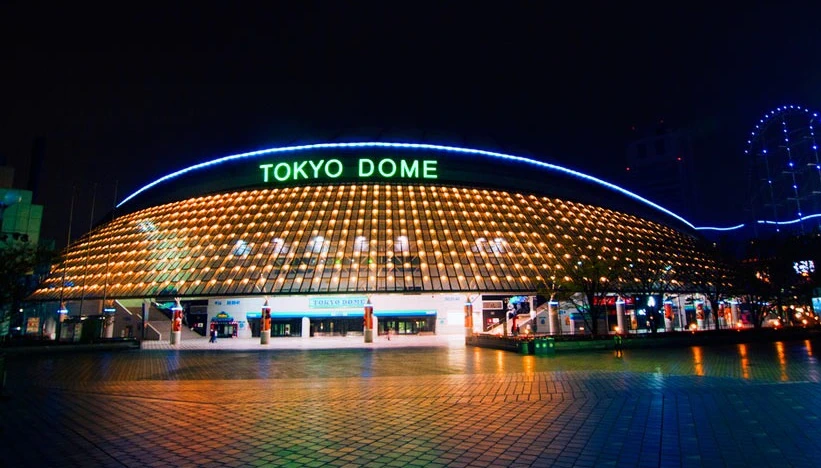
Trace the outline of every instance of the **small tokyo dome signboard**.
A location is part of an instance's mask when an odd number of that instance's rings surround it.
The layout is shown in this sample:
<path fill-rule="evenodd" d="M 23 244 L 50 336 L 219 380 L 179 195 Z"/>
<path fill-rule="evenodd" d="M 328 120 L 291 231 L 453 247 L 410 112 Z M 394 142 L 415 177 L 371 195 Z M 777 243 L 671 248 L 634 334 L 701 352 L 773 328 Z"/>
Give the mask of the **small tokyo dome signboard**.
<path fill-rule="evenodd" d="M 361 308 L 365 306 L 367 302 L 367 297 L 322 297 L 320 298 L 309 298 L 309 308 L 314 309 L 341 308 Z"/>

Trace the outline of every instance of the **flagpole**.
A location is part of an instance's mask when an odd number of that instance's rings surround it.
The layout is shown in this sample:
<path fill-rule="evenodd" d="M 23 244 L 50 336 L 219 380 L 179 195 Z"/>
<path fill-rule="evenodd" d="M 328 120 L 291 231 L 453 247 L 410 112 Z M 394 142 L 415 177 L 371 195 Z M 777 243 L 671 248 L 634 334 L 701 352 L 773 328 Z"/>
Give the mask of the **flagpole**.
<path fill-rule="evenodd" d="M 76 185 L 72 186 L 70 203 L 69 216 L 67 228 L 67 240 L 65 250 L 65 255 L 62 266 L 62 274 L 60 292 L 60 303 L 58 313 L 59 314 L 58 321 L 57 340 L 60 341 L 62 323 L 68 314 L 68 310 L 64 303 L 65 302 L 64 291 L 66 279 L 66 273 L 68 265 L 68 254 L 71 241 L 71 235 L 76 189 Z"/>
<path fill-rule="evenodd" d="M 85 294 L 87 279 L 87 273 L 89 254 L 90 246 L 92 238 L 91 231 L 93 227 L 94 217 L 94 212 L 96 200 L 96 195 L 97 183 L 95 182 L 92 189 L 92 198 L 89 225 L 88 236 L 86 240 L 85 253 L 83 272 L 83 277 L 80 302 L 80 315 L 84 314 L 83 313 L 84 298 Z"/>
<path fill-rule="evenodd" d="M 103 307 L 106 307 L 107 296 L 107 292 L 109 269 L 111 250 L 111 238 L 109 235 L 109 241 L 107 245 L 106 262 L 104 273 L 103 298 Z M 111 217 L 112 221 L 116 216 L 118 182 L 119 181 L 115 180 L 114 188 L 114 192 L 113 205 Z"/>

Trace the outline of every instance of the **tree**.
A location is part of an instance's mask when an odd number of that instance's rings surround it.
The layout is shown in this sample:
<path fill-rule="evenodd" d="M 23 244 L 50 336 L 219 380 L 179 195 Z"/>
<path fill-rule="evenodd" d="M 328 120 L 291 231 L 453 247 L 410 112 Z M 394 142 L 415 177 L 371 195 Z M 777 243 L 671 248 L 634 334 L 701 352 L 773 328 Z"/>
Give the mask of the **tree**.
<path fill-rule="evenodd" d="M 631 259 L 625 270 L 624 278 L 618 285 L 619 293 L 623 295 L 633 294 L 648 295 L 659 295 L 663 297 L 665 293 L 680 291 L 683 285 L 680 279 L 688 270 L 686 265 L 675 266 L 661 260 L 656 250 L 645 254 L 640 258 Z M 659 324 L 663 323 L 659 312 L 661 304 L 657 304 L 648 311 L 651 324 L 651 332 L 656 334 Z"/>
<path fill-rule="evenodd" d="M 748 262 L 741 263 L 737 271 L 736 281 L 735 282 L 738 294 L 742 301 L 749 309 L 752 316 L 753 324 L 755 328 L 760 328 L 768 314 L 773 309 L 772 305 L 772 301 L 777 295 L 778 286 L 774 283 L 767 270 L 766 266 L 758 262 Z"/>
<path fill-rule="evenodd" d="M 581 311 L 585 325 L 595 337 L 599 332 L 598 323 L 604 312 L 605 297 L 617 288 L 629 260 L 619 248 L 612 248 L 601 239 L 595 236 L 588 238 L 581 236 L 574 238 L 566 235 L 563 255 L 559 257 L 555 276 L 558 286 L 557 290 L 562 298 L 571 302 L 577 310 Z"/>
<path fill-rule="evenodd" d="M 785 287 L 783 291 L 786 300 L 792 304 L 810 310 L 814 293 L 819 286 L 819 274 L 816 267 L 821 266 L 821 233 L 814 232 L 809 234 L 788 238 L 780 251 L 779 257 L 781 258 L 782 270 L 786 276 Z M 821 311 L 815 310 L 816 315 Z"/>
<path fill-rule="evenodd" d="M 794 236 L 776 235 L 766 239 L 753 239 L 748 243 L 740 273 L 740 294 L 758 298 L 763 303 L 768 304 L 768 310 L 761 313 L 766 317 L 766 312 L 773 311 L 789 323 L 794 323 L 795 317 L 791 311 L 791 306 L 804 308 L 806 310 L 810 308 L 813 288 L 818 284 L 814 267 L 821 257 L 821 237 L 817 232 L 806 235 Z"/>
<path fill-rule="evenodd" d="M 12 323 L 16 323 L 19 318 L 19 305 L 27 296 L 31 294 L 45 275 L 53 253 L 50 249 L 21 242 L 12 242 L 0 245 L 0 321 L 10 318 Z"/>
<path fill-rule="evenodd" d="M 708 252 L 714 261 L 705 262 L 707 266 L 699 267 L 689 266 L 690 273 L 687 277 L 693 288 L 704 295 L 710 303 L 712 312 L 715 314 L 719 302 L 727 297 L 731 293 L 733 285 L 733 266 L 737 263 L 727 256 L 715 243 L 710 246 L 704 245 L 702 251 Z M 721 326 L 717 316 L 715 322 L 717 328 Z"/>

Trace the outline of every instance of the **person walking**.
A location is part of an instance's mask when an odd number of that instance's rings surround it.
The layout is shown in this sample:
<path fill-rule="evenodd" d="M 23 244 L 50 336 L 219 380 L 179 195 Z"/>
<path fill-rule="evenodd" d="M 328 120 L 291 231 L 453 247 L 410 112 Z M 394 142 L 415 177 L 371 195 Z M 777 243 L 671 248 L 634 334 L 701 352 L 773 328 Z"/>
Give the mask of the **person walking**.
<path fill-rule="evenodd" d="M 217 331 L 216 327 L 212 327 L 211 332 L 211 336 L 209 342 L 212 343 L 216 343 L 217 339 Z"/>

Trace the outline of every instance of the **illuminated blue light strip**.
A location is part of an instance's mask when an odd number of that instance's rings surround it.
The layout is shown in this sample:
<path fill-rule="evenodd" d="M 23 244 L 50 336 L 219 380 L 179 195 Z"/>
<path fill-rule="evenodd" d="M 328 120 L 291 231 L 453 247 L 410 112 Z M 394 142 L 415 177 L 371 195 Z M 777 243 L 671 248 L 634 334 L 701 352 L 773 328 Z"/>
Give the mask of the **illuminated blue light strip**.
<path fill-rule="evenodd" d="M 481 155 L 526 163 L 577 177 L 603 186 L 618 192 L 656 209 L 682 222 L 693 229 L 695 226 L 682 217 L 636 194 L 616 185 L 586 174 L 559 166 L 522 157 L 495 152 L 457 147 L 427 144 L 372 142 L 357 142 L 355 143 L 326 143 L 275 148 L 243 153 L 227 156 L 191 166 L 162 177 L 144 186 L 131 194 L 118 204 L 118 208 L 141 193 L 159 184 L 193 171 L 236 160 L 266 155 L 322 149 L 377 148 L 409 149 L 432 150 L 465 154 Z"/>
<path fill-rule="evenodd" d="M 694 229 L 699 230 L 704 230 L 725 231 L 729 231 L 738 229 L 742 228 L 746 225 L 742 223 L 738 225 L 730 227 L 697 227 Z"/>
<path fill-rule="evenodd" d="M 779 221 L 759 220 L 756 222 L 760 224 L 775 225 L 784 225 L 793 224 L 814 218 L 821 217 L 821 213 L 816 214 L 805 216 L 788 221 Z"/>
<path fill-rule="evenodd" d="M 786 225 L 793 224 L 805 221 L 810 219 L 817 218 L 821 217 L 821 213 L 810 215 L 801 217 L 788 221 L 757 220 L 756 222 L 760 224 L 776 226 L 781 225 Z M 695 227 L 696 230 L 704 230 L 725 231 L 729 231 L 738 229 L 743 228 L 746 224 L 740 224 L 735 226 L 723 228 L 715 227 Z"/>

